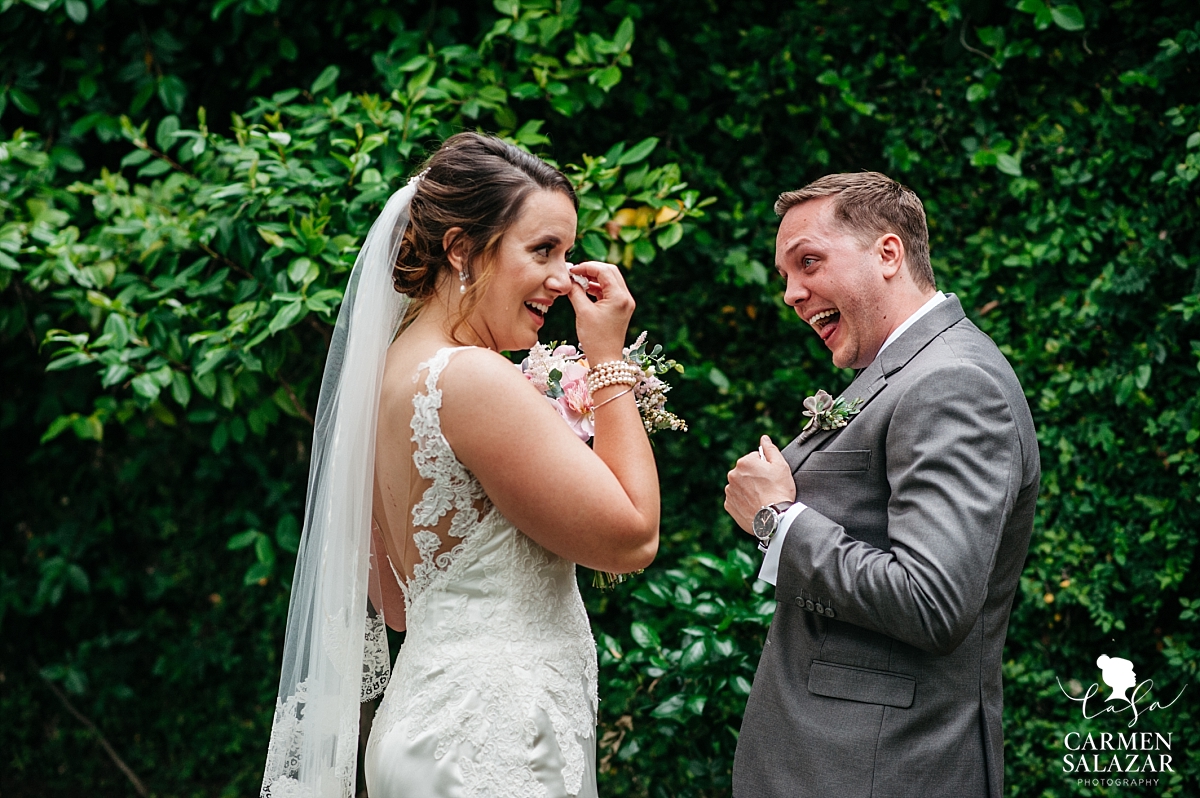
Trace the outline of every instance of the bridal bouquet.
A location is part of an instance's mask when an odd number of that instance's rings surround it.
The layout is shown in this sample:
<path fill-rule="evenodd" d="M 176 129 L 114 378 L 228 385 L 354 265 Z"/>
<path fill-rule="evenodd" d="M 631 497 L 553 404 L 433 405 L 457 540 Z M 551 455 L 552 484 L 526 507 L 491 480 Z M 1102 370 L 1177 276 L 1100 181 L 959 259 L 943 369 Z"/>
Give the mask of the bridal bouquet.
<path fill-rule="evenodd" d="M 586 383 L 589 364 L 584 353 L 574 346 L 553 343 L 549 346 L 539 343 L 533 347 L 520 366 L 525 377 L 542 392 L 581 440 L 588 441 L 594 436 L 594 404 Z M 672 388 L 659 377 L 672 370 L 682 372 L 683 366 L 662 356 L 662 347 L 657 345 L 647 352 L 646 333 L 642 332 L 632 345 L 623 349 L 623 360 L 637 365 L 643 374 L 633 389 L 643 424 L 648 434 L 665 429 L 687 431 L 687 423 L 665 409 L 666 395 Z"/>
<path fill-rule="evenodd" d="M 581 440 L 588 442 L 594 435 L 594 404 L 586 380 L 590 366 L 584 353 L 576 346 L 552 343 L 548 346 L 540 343 L 534 346 L 520 365 L 522 373 L 553 405 L 559 414 Z M 684 367 L 662 355 L 662 346 L 656 345 L 647 352 L 646 332 L 642 332 L 632 345 L 623 349 L 623 359 L 638 366 L 642 374 L 633 389 L 642 423 L 648 434 L 667 429 L 687 432 L 687 422 L 665 409 L 666 395 L 672 387 L 659 377 L 672 370 L 682 372 Z M 593 582 L 594 587 L 606 589 L 625 580 L 628 575 L 596 572 Z"/>

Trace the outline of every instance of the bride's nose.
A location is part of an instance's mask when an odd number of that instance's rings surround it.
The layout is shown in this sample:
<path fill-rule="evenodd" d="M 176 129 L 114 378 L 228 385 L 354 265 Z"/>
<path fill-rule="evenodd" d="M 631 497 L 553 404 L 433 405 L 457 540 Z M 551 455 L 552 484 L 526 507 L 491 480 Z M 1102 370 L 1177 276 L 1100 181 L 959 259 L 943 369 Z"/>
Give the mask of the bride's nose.
<path fill-rule="evenodd" d="M 547 278 L 544 284 L 547 289 L 559 295 L 564 295 L 570 291 L 571 275 L 568 269 L 570 265 L 565 258 L 555 261 L 550 274 Z"/>

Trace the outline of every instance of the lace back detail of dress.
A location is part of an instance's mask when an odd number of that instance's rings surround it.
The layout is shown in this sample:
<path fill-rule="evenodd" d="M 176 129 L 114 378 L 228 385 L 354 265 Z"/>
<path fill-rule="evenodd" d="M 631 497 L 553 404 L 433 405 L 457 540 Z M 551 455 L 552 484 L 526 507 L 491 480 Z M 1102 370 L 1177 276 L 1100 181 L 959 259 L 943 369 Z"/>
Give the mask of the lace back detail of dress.
<path fill-rule="evenodd" d="M 468 347 L 441 349 L 433 358 L 418 367 L 418 374 L 427 369 L 423 393 L 419 391 L 413 396 L 412 441 L 415 445 L 413 457 L 419 475 L 430 483 L 412 511 L 413 541 L 420 557 L 409 580 L 398 578 L 405 595 L 407 609 L 414 598 L 450 570 L 454 562 L 463 552 L 463 539 L 479 525 L 492 508 L 480 484 L 457 459 L 442 432 L 439 413 L 442 402 L 442 392 L 437 386 L 439 377 L 454 353 Z"/>

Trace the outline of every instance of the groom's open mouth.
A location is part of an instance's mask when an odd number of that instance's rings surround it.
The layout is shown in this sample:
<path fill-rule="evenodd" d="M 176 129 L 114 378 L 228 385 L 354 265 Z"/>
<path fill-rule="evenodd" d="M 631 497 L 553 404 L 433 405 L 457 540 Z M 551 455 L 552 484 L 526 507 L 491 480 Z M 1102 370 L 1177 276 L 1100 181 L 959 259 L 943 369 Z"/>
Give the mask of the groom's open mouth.
<path fill-rule="evenodd" d="M 840 311 L 834 308 L 816 313 L 808 319 L 808 322 L 818 333 L 823 340 L 827 340 L 835 331 L 840 319 Z"/>

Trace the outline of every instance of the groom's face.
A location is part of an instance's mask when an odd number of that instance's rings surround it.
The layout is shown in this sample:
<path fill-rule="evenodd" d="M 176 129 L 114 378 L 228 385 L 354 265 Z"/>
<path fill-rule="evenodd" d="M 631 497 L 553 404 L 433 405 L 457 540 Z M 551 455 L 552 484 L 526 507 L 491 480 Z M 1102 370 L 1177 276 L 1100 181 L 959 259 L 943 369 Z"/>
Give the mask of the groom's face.
<path fill-rule="evenodd" d="M 878 258 L 872 246 L 864 246 L 859 239 L 843 228 L 834 215 L 834 199 L 826 196 L 791 207 L 783 218 L 777 235 L 776 268 L 786 282 L 785 301 L 819 336 L 832 353 L 834 364 L 840 368 L 862 368 L 872 362 L 887 336 L 888 307 L 887 285 L 878 266 Z"/>

